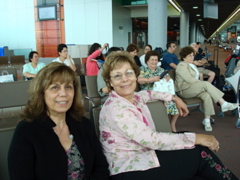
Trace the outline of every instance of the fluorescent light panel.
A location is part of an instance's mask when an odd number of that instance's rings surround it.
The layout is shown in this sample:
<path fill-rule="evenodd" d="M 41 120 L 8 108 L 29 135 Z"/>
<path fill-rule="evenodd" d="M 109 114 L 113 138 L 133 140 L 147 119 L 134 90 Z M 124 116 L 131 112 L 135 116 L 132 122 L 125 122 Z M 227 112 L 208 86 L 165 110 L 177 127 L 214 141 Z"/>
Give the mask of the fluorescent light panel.
<path fill-rule="evenodd" d="M 169 0 L 169 1 L 173 7 L 174 6 L 180 13 L 181 11 L 180 7 L 176 4 L 175 3 L 173 0 Z"/>

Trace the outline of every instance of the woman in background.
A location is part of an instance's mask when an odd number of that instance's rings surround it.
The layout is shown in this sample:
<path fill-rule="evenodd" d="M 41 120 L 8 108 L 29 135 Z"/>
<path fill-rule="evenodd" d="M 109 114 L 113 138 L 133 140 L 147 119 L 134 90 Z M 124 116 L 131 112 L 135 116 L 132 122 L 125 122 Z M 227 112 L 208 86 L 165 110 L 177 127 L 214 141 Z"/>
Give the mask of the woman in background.
<path fill-rule="evenodd" d="M 103 180 L 107 180 L 109 175 L 106 159 L 103 154 L 101 145 L 89 120 L 84 117 L 84 109 L 81 103 L 80 85 L 76 73 L 69 67 L 62 63 L 53 62 L 44 67 L 31 82 L 30 89 L 30 98 L 26 106 L 22 115 L 22 121 L 19 122 L 15 130 L 10 146 L 8 155 L 9 175 L 11 180 L 16 180 L 39 179 L 46 180 L 50 179 L 65 180 L 86 180 L 90 179 Z"/>
<path fill-rule="evenodd" d="M 27 79 L 29 80 L 35 77 L 36 75 L 45 65 L 43 62 L 39 62 L 39 57 L 38 52 L 34 51 L 31 51 L 29 54 L 29 63 L 24 65 L 23 68 L 23 76 Z"/>

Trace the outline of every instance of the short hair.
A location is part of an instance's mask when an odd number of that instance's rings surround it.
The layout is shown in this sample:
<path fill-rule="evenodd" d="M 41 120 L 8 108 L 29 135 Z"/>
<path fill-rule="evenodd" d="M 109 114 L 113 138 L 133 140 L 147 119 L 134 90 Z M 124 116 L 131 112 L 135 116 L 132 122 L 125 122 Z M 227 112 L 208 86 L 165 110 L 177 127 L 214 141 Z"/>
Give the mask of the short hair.
<path fill-rule="evenodd" d="M 148 43 L 145 47 L 145 48 L 147 47 L 151 48 L 149 49 L 152 50 L 152 46 L 149 44 Z"/>
<path fill-rule="evenodd" d="M 136 50 L 137 50 L 138 53 L 139 49 L 138 46 L 132 43 L 130 44 L 129 44 L 126 50 L 128 51 L 126 52 L 132 52 Z"/>
<path fill-rule="evenodd" d="M 105 58 L 107 56 L 112 52 L 118 51 L 122 51 L 123 50 L 119 47 L 111 47 L 111 49 L 110 47 L 108 51 L 105 55 Z"/>
<path fill-rule="evenodd" d="M 44 97 L 45 92 L 51 84 L 55 82 L 66 83 L 73 83 L 74 91 L 74 95 L 73 102 L 70 108 L 67 112 L 74 120 L 81 120 L 81 118 L 84 114 L 84 110 L 83 106 L 81 102 L 82 97 L 80 91 L 80 85 L 79 80 L 75 72 L 69 67 L 62 63 L 56 62 L 52 62 L 44 67 L 38 72 L 36 76 L 32 81 L 30 85 L 29 91 L 30 97 L 22 114 L 21 113 L 21 118 L 24 119 L 29 122 L 33 121 L 38 117 L 40 116 L 47 117 L 48 111 L 49 113 L 48 108 L 45 102 Z"/>
<path fill-rule="evenodd" d="M 201 42 L 196 42 L 197 45 L 201 44 Z"/>
<path fill-rule="evenodd" d="M 187 46 L 181 49 L 179 54 L 182 61 L 185 60 L 183 59 L 187 57 L 186 56 L 192 53 L 195 54 L 195 51 L 192 46 Z"/>
<path fill-rule="evenodd" d="M 145 56 L 145 64 L 146 62 L 146 65 L 149 60 L 151 56 L 157 56 L 158 58 L 158 62 L 160 59 L 160 53 L 154 50 L 155 51 L 148 51 Z"/>
<path fill-rule="evenodd" d="M 116 68 L 121 66 L 122 65 L 128 62 L 133 69 L 135 73 L 136 77 L 138 77 L 140 73 L 140 71 L 139 67 L 135 62 L 133 58 L 128 52 L 124 51 L 121 52 L 113 52 L 107 57 L 107 61 L 105 62 L 103 66 L 103 70 L 102 75 L 107 86 L 110 92 L 111 90 L 112 92 L 113 88 L 110 83 L 110 72 Z"/>
<path fill-rule="evenodd" d="M 32 62 L 31 58 L 32 59 L 34 54 L 38 54 L 38 52 L 36 51 L 31 51 L 29 54 L 29 62 Z"/>
<path fill-rule="evenodd" d="M 173 42 L 168 42 L 166 45 L 166 47 L 167 51 L 169 47 L 170 49 L 171 45 L 172 44 L 177 44 Z"/>
<path fill-rule="evenodd" d="M 68 48 L 66 44 L 59 44 L 57 49 L 60 54 L 64 48 Z"/>

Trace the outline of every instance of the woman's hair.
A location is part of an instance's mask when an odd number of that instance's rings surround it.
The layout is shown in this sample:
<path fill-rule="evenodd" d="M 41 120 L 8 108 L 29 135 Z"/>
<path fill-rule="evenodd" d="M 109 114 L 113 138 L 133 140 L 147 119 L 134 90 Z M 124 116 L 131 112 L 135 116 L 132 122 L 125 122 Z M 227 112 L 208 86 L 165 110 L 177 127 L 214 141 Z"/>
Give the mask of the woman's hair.
<path fill-rule="evenodd" d="M 145 64 L 146 62 L 146 65 L 149 60 L 151 56 L 157 56 L 158 58 L 158 62 L 160 60 L 160 56 L 159 52 L 154 50 L 155 51 L 150 50 L 152 51 L 148 51 L 145 56 Z"/>
<path fill-rule="evenodd" d="M 59 44 L 57 49 L 60 54 L 64 48 L 68 48 L 66 44 Z"/>
<path fill-rule="evenodd" d="M 110 47 L 108 51 L 105 55 L 106 58 L 111 52 L 121 51 L 123 50 L 119 47 L 111 47 L 111 49 Z"/>
<path fill-rule="evenodd" d="M 119 68 L 124 64 L 128 62 L 134 71 L 137 78 L 138 77 L 140 73 L 140 71 L 139 66 L 137 66 L 133 58 L 128 52 L 124 51 L 122 52 L 113 52 L 107 57 L 107 61 L 104 63 L 103 67 L 103 71 L 102 75 L 110 92 L 113 88 L 110 83 L 110 72 L 115 69 L 118 68 Z"/>
<path fill-rule="evenodd" d="M 31 58 L 32 59 L 34 54 L 38 54 L 39 53 L 35 51 L 31 51 L 29 54 L 29 62 L 32 62 Z"/>
<path fill-rule="evenodd" d="M 29 93 L 30 97 L 28 102 L 21 116 L 22 119 L 26 119 L 26 121 L 34 121 L 39 115 L 43 115 L 45 116 L 49 114 L 48 108 L 45 102 L 44 96 L 45 92 L 52 83 L 57 82 L 69 84 L 67 83 L 73 83 L 74 91 L 74 95 L 73 102 L 70 108 L 67 112 L 73 119 L 77 120 L 81 120 L 81 118 L 84 114 L 84 109 L 81 102 L 82 97 L 80 91 L 80 85 L 79 80 L 75 72 L 69 67 L 62 63 L 54 62 L 52 62 L 40 70 L 30 84 Z"/>
<path fill-rule="evenodd" d="M 101 45 L 99 43 L 96 43 L 92 44 L 89 50 L 88 55 L 90 55 L 94 52 L 100 48 L 101 48 Z M 102 53 L 95 59 L 104 60 L 104 58 L 102 54 Z"/>
<path fill-rule="evenodd" d="M 151 48 L 149 49 L 152 50 L 152 46 L 149 44 L 148 43 L 145 47 L 145 48 L 147 47 Z"/>
<path fill-rule="evenodd" d="M 186 56 L 192 53 L 195 54 L 195 51 L 192 46 L 187 46 L 181 49 L 179 54 L 182 61 L 183 61 Z"/>
<path fill-rule="evenodd" d="M 137 53 L 139 51 L 138 46 L 132 43 L 130 44 L 129 44 L 126 50 L 128 51 L 126 52 L 132 52 L 136 50 L 137 50 Z"/>

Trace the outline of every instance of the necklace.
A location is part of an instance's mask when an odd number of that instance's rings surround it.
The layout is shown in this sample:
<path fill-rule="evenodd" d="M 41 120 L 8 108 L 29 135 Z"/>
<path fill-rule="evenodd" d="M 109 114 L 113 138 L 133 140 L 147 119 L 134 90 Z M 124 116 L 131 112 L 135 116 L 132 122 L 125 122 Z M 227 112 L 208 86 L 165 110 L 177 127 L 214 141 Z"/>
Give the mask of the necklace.
<path fill-rule="evenodd" d="M 60 139 L 60 137 L 66 124 L 65 123 L 60 131 L 60 133 L 58 135 L 59 141 Z M 73 137 L 73 135 L 69 133 L 68 138 L 71 140 L 73 140 L 74 135 Z"/>

